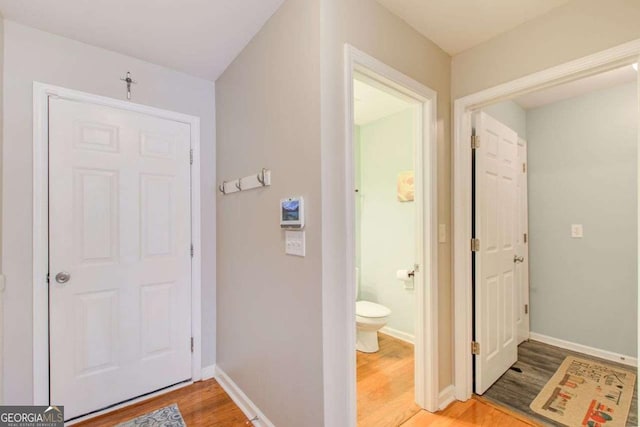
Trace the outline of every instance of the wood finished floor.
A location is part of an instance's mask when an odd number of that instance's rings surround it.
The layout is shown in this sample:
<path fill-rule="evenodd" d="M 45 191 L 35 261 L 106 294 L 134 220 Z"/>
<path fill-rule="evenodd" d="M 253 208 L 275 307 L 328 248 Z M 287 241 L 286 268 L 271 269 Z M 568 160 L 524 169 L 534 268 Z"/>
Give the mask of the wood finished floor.
<path fill-rule="evenodd" d="M 414 402 L 414 350 L 412 345 L 383 334 L 379 334 L 380 351 L 372 354 L 357 353 L 357 383 L 358 427 L 419 427 L 424 426 L 443 427 L 466 426 L 522 427 L 534 425 L 520 419 L 501 408 L 473 399 L 466 402 L 455 402 L 443 411 L 434 414 L 420 409 Z"/>
<path fill-rule="evenodd" d="M 474 399 L 464 402 L 455 402 L 443 411 L 433 414 L 420 409 L 414 402 L 413 369 L 414 359 L 413 346 L 381 334 L 380 339 L 380 353 L 368 354 L 358 353 L 357 361 L 358 371 L 358 427 L 454 427 L 458 426 L 525 427 L 534 425 L 509 413 L 505 409 Z M 230 427 L 251 426 L 247 419 L 214 379 L 194 384 L 75 425 L 82 427 L 110 427 L 172 404 L 176 402 L 188 427 Z"/>
<path fill-rule="evenodd" d="M 528 341 L 520 345 L 518 351 L 518 361 L 513 367 L 521 369 L 522 373 L 511 370 L 507 371 L 481 398 L 505 407 L 533 419 L 543 426 L 563 426 L 532 411 L 529 406 L 560 366 L 567 356 L 574 356 L 614 365 L 626 370 L 631 370 L 637 374 L 637 369 L 632 367 L 604 360 L 552 346 L 534 341 Z M 627 421 L 627 426 L 638 426 L 638 385 L 636 381 L 631 409 Z"/>
<path fill-rule="evenodd" d="M 212 426 L 221 427 L 237 427 L 249 425 L 245 416 L 214 379 L 196 383 L 175 391 L 123 408 L 102 416 L 73 425 L 85 427 L 102 427 L 113 426 L 175 403 L 177 403 L 184 420 L 188 427 L 208 427 Z"/>

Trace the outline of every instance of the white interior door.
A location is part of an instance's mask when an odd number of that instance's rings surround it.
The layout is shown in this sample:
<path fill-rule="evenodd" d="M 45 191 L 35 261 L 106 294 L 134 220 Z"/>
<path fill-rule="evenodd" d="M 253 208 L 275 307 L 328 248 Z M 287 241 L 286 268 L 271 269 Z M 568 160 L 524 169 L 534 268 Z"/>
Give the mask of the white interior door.
<path fill-rule="evenodd" d="M 529 282 L 528 219 L 527 154 L 527 144 L 525 140 L 520 138 L 518 142 L 518 165 L 522 166 L 518 170 L 517 188 L 518 200 L 517 225 L 518 229 L 516 235 L 516 254 L 518 258 L 515 266 L 517 298 L 516 299 L 516 326 L 519 344 L 529 339 Z"/>
<path fill-rule="evenodd" d="M 74 418 L 189 379 L 191 375 L 191 313 L 190 126 L 137 113 L 62 99 L 50 98 L 49 134 L 50 308 L 50 399 L 52 404 L 64 405 L 66 418 Z M 64 282 L 64 272 L 69 274 L 68 282 Z"/>
<path fill-rule="evenodd" d="M 484 113 L 479 113 L 476 118 L 476 134 L 479 138 L 479 147 L 475 152 L 476 181 L 475 218 L 475 237 L 481 242 L 475 256 L 475 339 L 479 346 L 479 354 L 475 356 L 475 392 L 482 395 L 517 359 L 517 339 L 515 323 L 515 263 L 517 195 L 517 178 L 518 140 L 515 132 Z"/>

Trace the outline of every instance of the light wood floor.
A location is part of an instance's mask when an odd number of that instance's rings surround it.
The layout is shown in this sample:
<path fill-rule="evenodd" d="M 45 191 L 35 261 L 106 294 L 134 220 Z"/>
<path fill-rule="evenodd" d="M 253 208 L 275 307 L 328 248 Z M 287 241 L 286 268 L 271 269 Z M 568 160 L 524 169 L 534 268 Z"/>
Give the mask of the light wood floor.
<path fill-rule="evenodd" d="M 214 379 L 194 384 L 113 412 L 75 425 L 84 427 L 89 426 L 112 426 L 135 418 L 161 408 L 177 403 L 184 420 L 188 427 L 218 426 L 223 427 L 237 427 L 249 425 L 245 416 Z"/>
<path fill-rule="evenodd" d="M 377 353 L 367 355 L 359 353 L 357 358 L 358 374 L 358 426 L 363 427 L 415 427 L 430 426 L 434 427 L 477 426 L 506 427 L 525 427 L 533 425 L 499 408 L 478 400 L 472 399 L 466 402 L 455 402 L 443 411 L 434 414 L 421 410 L 413 401 L 413 346 L 381 334 L 380 339 L 381 350 Z M 183 388 L 75 425 L 78 426 L 113 426 L 177 402 L 177 404 L 188 427 L 214 426 L 219 427 L 238 427 L 252 425 L 214 379 L 191 385 Z"/>
<path fill-rule="evenodd" d="M 358 427 L 408 427 L 429 426 L 438 427 L 461 426 L 523 427 L 534 425 L 498 407 L 473 399 L 466 402 L 455 402 L 443 411 L 433 414 L 420 409 L 414 402 L 414 350 L 412 345 L 383 334 L 379 334 L 380 351 L 372 354 L 357 353 L 357 383 Z"/>

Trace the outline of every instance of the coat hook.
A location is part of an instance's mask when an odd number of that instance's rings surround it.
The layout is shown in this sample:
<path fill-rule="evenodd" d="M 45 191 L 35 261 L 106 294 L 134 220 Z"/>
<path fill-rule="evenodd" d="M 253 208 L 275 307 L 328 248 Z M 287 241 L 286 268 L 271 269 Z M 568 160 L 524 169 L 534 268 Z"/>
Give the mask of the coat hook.
<path fill-rule="evenodd" d="M 224 195 L 226 195 L 226 191 L 225 187 L 226 185 L 226 181 L 223 181 L 223 184 L 219 185 L 219 187 L 218 187 L 220 192 Z"/>
<path fill-rule="evenodd" d="M 238 179 L 235 183 L 236 188 L 240 191 L 242 191 L 241 179 Z"/>
<path fill-rule="evenodd" d="M 265 182 L 265 173 L 266 169 L 264 168 L 263 167 L 261 173 L 256 176 L 257 180 L 263 187 L 266 185 Z"/>

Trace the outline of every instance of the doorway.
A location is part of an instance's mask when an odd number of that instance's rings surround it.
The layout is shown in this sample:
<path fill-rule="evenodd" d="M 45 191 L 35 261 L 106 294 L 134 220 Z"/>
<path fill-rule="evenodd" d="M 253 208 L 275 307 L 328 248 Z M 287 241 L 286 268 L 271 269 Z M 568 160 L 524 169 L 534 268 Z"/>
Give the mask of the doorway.
<path fill-rule="evenodd" d="M 510 329 L 498 349 L 509 353 L 509 359 L 497 371 L 497 376 L 486 381 L 476 368 L 475 393 L 535 418 L 541 417 L 529 407 L 567 356 L 576 357 L 634 373 L 636 361 L 637 272 L 636 201 L 638 122 L 637 73 L 632 65 L 625 66 L 484 107 L 476 115 L 475 129 L 486 149 L 492 142 L 483 136 L 491 129 L 505 140 L 519 140 L 518 155 L 503 147 L 502 152 L 513 157 L 512 185 L 501 187 L 504 192 L 510 191 L 510 198 L 503 195 L 501 199 L 517 201 L 500 203 L 500 214 L 508 217 L 501 231 L 513 229 L 512 233 L 494 233 L 500 242 L 507 241 L 511 252 L 504 259 L 513 262 L 500 270 L 509 272 L 509 278 L 498 277 L 505 289 L 510 289 L 513 318 L 503 316 L 505 329 Z M 489 288 L 479 273 L 490 250 L 491 233 L 476 227 L 476 236 L 485 243 L 476 254 L 476 288 Z M 479 342 L 491 342 L 485 332 L 491 322 L 476 314 L 475 331 Z M 487 156 L 481 141 L 475 149 L 477 171 L 486 169 L 480 160 Z M 481 205 L 483 186 L 488 187 L 477 172 L 476 189 L 477 206 Z M 630 396 L 632 409 L 628 419 L 629 424 L 636 424 L 635 400 Z M 481 214 L 476 216 L 476 224 L 488 221 Z M 531 271 L 532 282 L 522 275 Z M 485 306 L 476 299 L 476 308 Z M 528 153 L 524 150 L 526 137 Z"/>
<path fill-rule="evenodd" d="M 582 288 L 564 296 L 556 294 L 568 289 L 572 258 L 589 245 L 598 234 L 612 234 L 603 231 L 612 223 L 622 224 L 619 215 L 629 211 L 633 217 L 625 228 L 631 228 L 630 268 L 622 267 L 622 257 L 603 269 L 637 270 L 637 233 L 633 232 L 637 225 L 637 176 L 635 172 L 626 185 L 615 184 L 598 173 L 611 163 L 608 158 L 612 152 L 628 151 L 621 159 L 614 173 L 616 179 L 622 175 L 624 161 L 637 170 L 637 133 L 630 136 L 633 151 L 610 144 L 586 173 L 577 178 L 561 175 L 586 168 L 585 153 L 593 154 L 597 150 L 585 145 L 588 138 L 598 134 L 602 142 L 610 136 L 606 133 L 586 132 L 595 121 L 609 122 L 621 129 L 620 114 L 605 120 L 604 102 L 596 101 L 597 107 L 574 106 L 562 113 L 561 106 L 577 95 L 576 87 L 589 79 L 597 80 L 621 71 L 633 78 L 626 88 L 626 95 L 637 95 L 637 55 L 640 51 L 640 43 L 635 42 L 542 72 L 456 101 L 455 190 L 455 257 L 456 397 L 461 400 L 467 400 L 473 392 L 483 394 L 505 373 L 512 380 L 527 368 L 514 363 L 526 352 L 540 355 L 541 349 L 534 341 L 560 349 L 621 363 L 634 365 L 637 355 L 637 275 L 626 282 L 630 290 L 624 299 L 631 305 L 623 311 L 632 315 L 624 323 L 632 326 L 631 339 L 617 339 L 618 350 L 602 351 L 607 337 L 594 343 L 588 331 L 596 331 L 588 321 L 580 321 L 580 330 L 571 334 L 560 333 L 553 339 L 549 323 L 551 319 L 579 319 L 580 310 L 572 305 L 578 299 L 590 295 L 592 274 L 583 275 L 592 265 L 602 265 L 602 256 L 586 262 L 577 275 Z M 497 200 L 514 214 L 499 223 L 502 231 L 494 234 L 486 232 L 489 214 L 482 218 L 481 200 L 472 201 L 471 189 L 476 187 L 476 198 L 489 186 L 479 181 L 480 174 L 492 171 L 481 163 L 497 145 L 504 147 L 498 157 L 501 165 L 510 165 L 508 174 L 488 174 L 501 178 L 503 186 L 496 191 Z M 544 128 L 552 132 L 541 138 L 542 132 L 535 133 L 539 116 L 533 115 L 534 133 L 513 130 L 519 126 L 498 111 L 507 103 L 539 102 L 541 96 L 553 98 L 551 91 L 556 91 L 558 109 Z M 563 117 L 568 122 L 577 111 L 591 112 L 594 116 L 583 115 L 582 124 L 569 133 L 570 139 L 580 134 L 582 143 L 571 155 L 568 144 L 556 144 L 555 149 L 562 147 L 566 152 L 544 157 L 540 155 L 545 144 L 563 132 Z M 586 197 L 591 206 L 582 206 L 579 200 L 574 200 L 577 211 L 570 206 L 561 209 L 563 203 L 603 184 L 606 180 L 615 189 L 626 187 L 630 193 L 616 202 L 610 201 L 612 190 L 605 195 L 606 203 L 594 194 Z M 487 325 L 488 312 L 481 313 L 483 306 L 477 303 L 483 292 L 485 298 L 503 298 L 491 327 Z M 542 296 L 548 290 L 547 283 L 553 283 L 547 306 L 565 304 L 566 314 L 544 315 Z M 638 98 L 631 100 L 627 113 L 633 128 L 638 126 Z M 482 268 L 492 268 L 489 258 L 491 251 L 502 256 L 496 274 L 482 274 Z M 608 206 L 610 223 L 588 219 L 602 205 Z M 559 269 L 547 255 L 566 244 L 572 245 L 556 258 L 564 263 Z M 614 274 L 604 280 L 599 280 L 599 291 L 616 288 Z M 563 215 L 560 227 L 539 225 L 557 213 Z M 550 188 L 544 189 L 545 175 L 557 178 Z M 522 389 L 536 382 L 535 378 L 525 375 Z M 462 337 L 472 341 L 471 351 L 463 349 Z M 495 280 L 499 292 L 491 294 L 489 279 Z M 471 250 L 463 247 L 464 237 L 472 238 Z M 607 335 L 613 335 L 627 329 L 613 326 Z M 472 164 L 476 166 L 475 181 L 471 186 Z M 553 270 L 560 282 L 555 284 L 550 274 Z M 505 358 L 488 359 L 504 351 Z M 501 366 L 491 373 L 491 362 Z M 555 197 L 558 190 L 566 191 L 562 197 Z M 532 193 L 531 168 L 534 174 L 534 189 Z M 626 201 L 631 203 L 628 208 L 620 208 Z M 529 196 L 525 204 L 522 198 L 523 193 Z M 587 228 L 591 229 L 591 236 L 585 237 Z M 567 156 L 562 164 L 557 163 L 563 156 Z M 544 107 L 535 110 L 541 115 Z M 552 235 L 543 234 L 553 229 Z M 541 251 L 545 244 L 552 245 Z M 512 311 L 505 302 L 514 306 Z M 528 287 L 531 276 L 531 293 Z M 523 208 L 529 215 L 522 215 Z"/>
<path fill-rule="evenodd" d="M 66 420 L 76 419 L 179 384 L 186 384 L 200 377 L 199 314 L 199 258 L 195 254 L 199 246 L 199 216 L 197 212 L 198 148 L 198 119 L 178 114 L 36 83 L 34 94 L 36 113 L 34 143 L 36 182 L 34 228 L 34 305 L 43 307 L 34 314 L 34 347 L 45 352 L 34 351 L 34 382 L 37 404 L 64 404 Z"/>
<path fill-rule="evenodd" d="M 397 310 L 398 324 L 387 311 L 384 317 L 388 317 L 379 344 L 392 343 L 404 348 L 409 356 L 415 354 L 414 367 L 409 369 L 409 379 L 414 385 L 409 387 L 409 403 L 434 412 L 438 409 L 437 357 L 437 230 L 436 179 L 437 175 L 436 136 L 436 94 L 431 90 L 351 46 L 346 46 L 347 66 L 346 97 L 347 113 L 347 178 L 346 187 L 350 196 L 345 211 L 350 220 L 347 236 L 347 246 L 351 255 L 347 260 L 346 285 L 349 314 L 347 319 L 356 319 L 356 303 L 357 283 L 364 283 L 360 275 L 367 275 L 367 284 L 358 293 L 361 298 L 379 299 L 373 289 L 396 291 L 398 297 L 413 305 L 414 316 L 402 319 L 402 309 Z M 385 205 L 413 212 L 415 226 L 408 238 L 413 249 L 413 258 L 391 263 L 379 279 L 357 269 L 362 256 L 375 257 L 369 244 L 364 253 L 359 241 L 363 230 L 359 218 L 367 209 L 371 213 L 380 213 L 379 209 L 368 209 L 366 192 L 356 192 L 362 176 L 359 166 L 369 168 L 373 192 L 378 192 L 376 166 L 360 164 L 357 160 L 358 145 L 356 116 L 357 102 L 354 87 L 364 84 L 369 89 L 403 107 L 396 113 L 406 112 L 406 127 L 412 135 L 409 139 L 408 164 L 390 172 L 391 179 L 383 179 L 380 184 L 389 198 Z M 357 366 L 355 345 L 357 341 L 356 322 L 352 320 L 348 327 L 351 352 L 347 356 L 351 363 L 354 423 L 356 412 Z M 408 224 L 383 218 L 386 228 L 393 233 L 393 229 L 400 229 Z M 383 148 L 398 142 L 393 132 L 380 142 Z M 372 151 L 372 158 L 377 159 L 381 166 L 390 166 L 390 160 L 377 155 Z M 400 201 L 398 191 L 398 177 L 402 180 L 401 187 L 403 195 L 414 200 Z M 408 184 L 412 177 L 414 185 L 411 198 Z M 414 352 L 406 341 L 413 341 Z M 381 219 L 367 216 L 366 221 Z M 371 286 L 375 281 L 381 287 Z M 388 305 L 396 304 L 389 299 Z"/>

